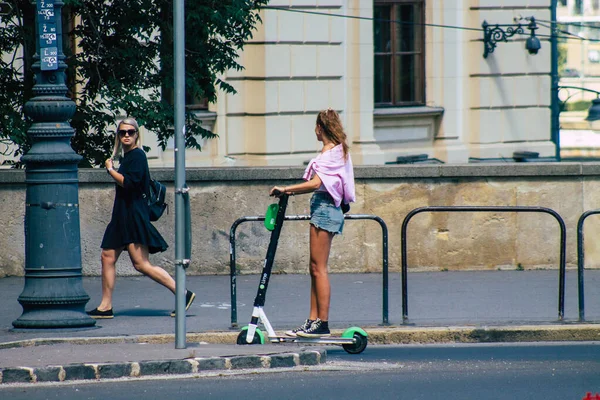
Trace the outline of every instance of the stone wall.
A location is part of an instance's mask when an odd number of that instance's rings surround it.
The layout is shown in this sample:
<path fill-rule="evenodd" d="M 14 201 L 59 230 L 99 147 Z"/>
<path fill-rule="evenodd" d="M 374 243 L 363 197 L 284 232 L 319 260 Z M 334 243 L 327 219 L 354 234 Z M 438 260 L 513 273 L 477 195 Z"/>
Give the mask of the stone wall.
<path fill-rule="evenodd" d="M 600 207 L 600 163 L 518 163 L 514 164 L 421 165 L 356 167 L 357 203 L 352 205 L 351 213 L 377 215 L 386 222 L 389 232 L 389 271 L 399 271 L 401 266 L 401 225 L 408 212 L 417 207 L 439 205 L 543 206 L 555 210 L 564 218 L 567 228 L 567 267 L 575 267 L 577 263 L 576 238 L 578 218 L 584 211 Z M 544 213 L 420 213 L 408 224 L 408 265 L 413 270 L 515 269 L 558 268 L 560 228 L 555 219 Z M 234 220 L 243 216 L 262 215 L 273 199 L 268 197 L 268 189 L 275 184 L 292 184 L 303 173 L 303 168 L 203 168 L 187 169 L 187 180 L 190 191 L 193 220 L 193 255 L 188 274 L 227 274 L 229 270 L 229 233 Z M 115 186 L 103 170 L 81 169 L 79 190 L 82 262 L 84 275 L 98 275 L 100 271 L 100 243 L 111 212 Z M 25 187 L 23 171 L 2 170 L 0 177 L 0 276 L 22 275 L 24 264 L 24 231 Z M 381 272 L 381 227 L 374 221 L 347 221 L 343 236 L 335 238 L 330 259 L 331 272 Z M 284 226 L 275 263 L 275 271 L 283 273 L 306 273 L 308 262 L 308 221 L 289 221 Z M 245 222 L 236 229 L 237 269 L 242 273 L 256 273 L 261 269 L 270 235 L 260 222 Z M 174 226 L 173 185 L 174 173 L 172 169 L 154 169 L 152 175 L 168 185 L 169 213 L 155 224 L 170 245 L 168 252 L 152 256 L 152 261 L 173 271 Z M 600 247 L 595 240 L 600 232 L 599 216 L 591 216 L 585 224 L 586 268 L 600 268 Z M 308 214 L 309 195 L 291 197 L 287 214 Z M 117 265 L 119 275 L 136 274 L 125 254 Z"/>

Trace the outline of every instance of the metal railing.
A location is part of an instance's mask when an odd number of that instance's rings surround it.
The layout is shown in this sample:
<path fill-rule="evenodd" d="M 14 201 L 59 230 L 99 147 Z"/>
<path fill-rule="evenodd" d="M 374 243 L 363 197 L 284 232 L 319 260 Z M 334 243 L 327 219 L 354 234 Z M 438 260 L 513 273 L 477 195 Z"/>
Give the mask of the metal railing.
<path fill-rule="evenodd" d="M 388 290 L 389 283 L 388 274 L 388 229 L 383 219 L 377 216 L 364 214 L 344 214 L 344 220 L 364 220 L 368 219 L 373 220 L 379 223 L 382 229 L 382 321 L 382 325 L 389 325 Z M 232 225 L 230 229 L 230 287 L 231 309 L 231 329 L 237 328 L 237 282 L 235 234 L 238 226 L 244 222 L 249 222 L 264 221 L 266 216 L 248 216 L 237 219 Z M 310 220 L 310 215 L 292 215 L 290 216 L 285 216 L 284 220 L 289 221 L 301 221 Z"/>
<path fill-rule="evenodd" d="M 584 270 L 585 264 L 584 241 L 584 237 L 583 228 L 585 220 L 591 215 L 600 214 L 600 208 L 595 210 L 590 210 L 583 213 L 578 220 L 577 231 L 577 244 L 578 266 L 578 299 L 579 317 L 579 321 L 585 321 L 584 287 Z"/>
<path fill-rule="evenodd" d="M 428 206 L 414 209 L 408 213 L 403 222 L 401 231 L 402 293 L 402 316 L 404 324 L 408 319 L 408 298 L 407 275 L 408 268 L 407 255 L 407 247 L 406 232 L 409 221 L 417 214 L 424 212 L 538 212 L 552 215 L 559 222 L 561 236 L 560 241 L 559 282 L 558 319 L 563 321 L 564 315 L 565 281 L 566 259 L 566 230 L 564 221 L 560 215 L 555 211 L 548 208 L 532 206 Z"/>

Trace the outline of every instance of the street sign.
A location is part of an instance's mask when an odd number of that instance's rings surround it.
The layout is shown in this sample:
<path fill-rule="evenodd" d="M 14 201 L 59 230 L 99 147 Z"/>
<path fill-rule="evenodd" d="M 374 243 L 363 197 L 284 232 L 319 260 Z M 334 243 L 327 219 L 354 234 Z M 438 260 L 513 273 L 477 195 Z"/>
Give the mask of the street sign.
<path fill-rule="evenodd" d="M 12 6 L 10 3 L 6 2 L 0 2 L 0 16 L 5 16 L 11 13 L 12 11 Z"/>
<path fill-rule="evenodd" d="M 54 22 L 48 23 L 39 23 L 39 31 L 40 47 L 56 47 L 57 34 L 56 29 L 56 25 Z"/>
<path fill-rule="evenodd" d="M 37 0 L 37 6 L 38 18 L 37 18 L 39 37 L 40 54 L 41 70 L 44 71 L 58 70 L 58 57 L 57 36 L 55 6 L 55 0 Z"/>
<path fill-rule="evenodd" d="M 48 47 L 46 48 L 40 48 L 40 54 L 41 70 L 43 71 L 58 70 L 58 47 Z"/>

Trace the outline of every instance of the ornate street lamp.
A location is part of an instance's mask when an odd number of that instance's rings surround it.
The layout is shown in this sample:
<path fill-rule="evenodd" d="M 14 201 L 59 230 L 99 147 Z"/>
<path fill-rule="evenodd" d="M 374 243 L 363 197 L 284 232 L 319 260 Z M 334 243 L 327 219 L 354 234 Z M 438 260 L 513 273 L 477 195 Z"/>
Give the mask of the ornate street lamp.
<path fill-rule="evenodd" d="M 584 119 L 590 122 L 590 124 L 596 121 L 600 120 L 600 91 L 589 89 L 584 87 L 572 86 L 558 86 L 557 91 L 565 89 L 571 89 L 594 93 L 597 95 L 597 98 L 593 99 L 590 107 L 588 110 L 588 116 Z M 572 97 L 572 95 L 567 97 L 562 103 L 567 103 L 568 99 Z"/>
<path fill-rule="evenodd" d="M 486 58 L 489 54 L 494 52 L 497 42 L 502 41 L 507 42 L 509 38 L 517 34 L 525 34 L 525 26 L 521 24 L 500 24 L 490 25 L 484 20 L 482 27 L 484 31 L 484 36 L 483 40 L 484 44 L 484 50 L 483 57 Z M 535 32 L 538 28 L 534 17 L 529 17 L 528 20 L 530 21 L 526 28 L 530 30 L 530 36 L 526 42 L 526 48 L 530 54 L 537 54 L 541 48 L 541 44 L 539 40 L 535 35 Z"/>
<path fill-rule="evenodd" d="M 585 120 L 589 122 L 589 126 L 591 130 L 596 132 L 600 131 L 600 96 L 600 92 L 595 90 L 589 89 L 584 87 L 572 86 L 557 86 L 555 90 L 556 96 L 558 99 L 560 90 L 567 90 L 571 89 L 594 93 L 597 95 L 597 98 L 592 100 L 590 108 L 588 110 L 588 114 Z M 556 149 L 558 161 L 560 161 L 560 153 L 561 149 L 560 144 L 560 140 L 556 140 L 557 150 Z M 559 139 L 560 137 L 560 124 L 557 122 L 556 134 L 554 135 Z M 562 107 L 557 107 L 556 115 L 556 119 L 558 122 Z M 565 105 L 567 102 L 573 95 L 568 95 L 567 99 L 560 101 Z"/>
<path fill-rule="evenodd" d="M 67 89 L 64 72 L 67 67 L 62 49 L 61 0 L 37 0 L 37 23 L 36 52 L 32 68 L 35 74 L 34 97 L 25 104 L 25 115 L 34 122 L 27 133 L 33 146 L 22 159 L 26 166 L 25 256 L 25 281 L 24 288 L 18 299 L 23 308 L 23 314 L 12 323 L 15 328 L 26 329 L 53 328 L 75 328 L 92 327 L 96 322 L 85 313 L 84 307 L 90 298 L 83 289 L 82 280 L 78 193 L 78 164 L 82 158 L 71 149 L 70 142 L 74 132 L 68 121 L 75 112 L 75 103 L 66 97 Z"/>

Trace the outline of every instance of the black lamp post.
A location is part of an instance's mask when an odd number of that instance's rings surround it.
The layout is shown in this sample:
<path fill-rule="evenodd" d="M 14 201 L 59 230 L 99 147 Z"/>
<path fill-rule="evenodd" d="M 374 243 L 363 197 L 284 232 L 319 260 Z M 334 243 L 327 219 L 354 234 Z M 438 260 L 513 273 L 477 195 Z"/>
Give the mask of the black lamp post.
<path fill-rule="evenodd" d="M 62 50 L 61 0 L 37 0 L 37 22 L 36 53 L 33 66 L 36 82 L 33 88 L 34 97 L 25 104 L 25 113 L 33 122 L 28 134 L 33 146 L 21 159 L 26 165 L 25 259 L 25 281 L 24 288 L 18 299 L 23 308 L 23 314 L 12 323 L 15 328 L 26 329 L 53 328 L 79 328 L 95 326 L 95 321 L 85 314 L 84 306 L 90 300 L 83 288 L 82 279 L 78 194 L 78 163 L 82 158 L 71 149 L 70 140 L 74 132 L 68 121 L 76 111 L 74 102 L 66 97 L 67 89 L 65 82 L 65 57 Z"/>

